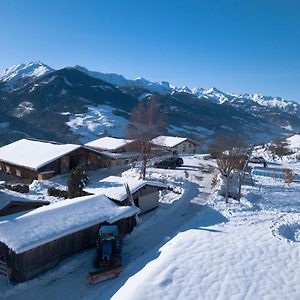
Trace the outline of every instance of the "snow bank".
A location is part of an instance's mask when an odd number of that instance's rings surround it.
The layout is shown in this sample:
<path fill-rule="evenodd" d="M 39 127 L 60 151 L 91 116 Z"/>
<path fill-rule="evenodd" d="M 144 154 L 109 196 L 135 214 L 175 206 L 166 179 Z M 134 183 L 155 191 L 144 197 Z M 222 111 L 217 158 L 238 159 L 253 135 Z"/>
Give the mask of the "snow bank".
<path fill-rule="evenodd" d="M 16 214 L 0 218 L 0 241 L 5 244 L 11 249 L 17 253 L 21 253 L 64 236 L 103 222 L 113 223 L 120 219 L 128 217 L 138 213 L 139 210 L 135 207 L 124 206 L 120 207 L 103 195 L 87 196 L 73 199 L 69 199 L 47 206 L 42 207 L 23 214 Z"/>
<path fill-rule="evenodd" d="M 286 242 L 291 243 L 300 243 L 300 215 L 298 214 L 291 214 L 283 216 L 280 220 L 279 220 L 275 222 L 274 223 L 271 227 L 272 233 L 275 237 Z"/>
<path fill-rule="evenodd" d="M 288 138 L 287 137 L 287 141 L 289 144 L 289 148 L 294 149 L 300 149 L 300 134 L 296 134 L 292 136 Z"/>
<path fill-rule="evenodd" d="M 299 248 L 291 247 L 286 243 L 279 243 L 277 239 L 272 238 L 266 224 L 267 216 L 256 216 L 248 221 L 240 219 L 235 222 L 229 222 L 207 227 L 202 224 L 201 218 L 194 218 L 189 225 L 191 229 L 180 233 L 161 248 L 158 257 L 146 264 L 146 266 L 128 280 L 112 298 L 113 300 L 140 299 L 218 299 L 299 299 L 299 286 L 300 271 L 297 267 L 299 259 Z M 245 225 L 240 227 L 241 221 Z M 206 215 L 206 220 L 210 215 Z"/>

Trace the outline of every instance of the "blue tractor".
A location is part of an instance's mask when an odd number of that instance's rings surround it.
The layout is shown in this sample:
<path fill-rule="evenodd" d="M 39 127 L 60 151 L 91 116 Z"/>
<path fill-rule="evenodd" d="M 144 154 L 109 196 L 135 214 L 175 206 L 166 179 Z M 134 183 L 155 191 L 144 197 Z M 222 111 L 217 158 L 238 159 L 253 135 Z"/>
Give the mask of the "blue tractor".
<path fill-rule="evenodd" d="M 90 284 L 96 283 L 119 276 L 122 270 L 121 263 L 121 240 L 118 226 L 114 225 L 104 225 L 100 227 L 97 241 L 96 245 L 96 254 L 93 260 L 93 263 L 96 270 L 88 273 L 88 280 Z"/>

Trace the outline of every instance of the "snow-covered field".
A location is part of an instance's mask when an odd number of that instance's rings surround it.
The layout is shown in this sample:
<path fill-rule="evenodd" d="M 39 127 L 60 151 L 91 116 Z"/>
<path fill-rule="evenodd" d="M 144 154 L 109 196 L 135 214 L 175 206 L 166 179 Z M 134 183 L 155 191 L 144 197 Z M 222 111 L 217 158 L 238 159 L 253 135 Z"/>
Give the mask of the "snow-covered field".
<path fill-rule="evenodd" d="M 110 134 L 118 137 L 124 136 L 124 129 L 128 122 L 124 117 L 118 116 L 113 113 L 114 108 L 108 105 L 98 105 L 97 107 L 91 106 L 87 106 L 88 110 L 88 113 L 78 114 L 72 115 L 67 123 L 71 130 L 82 137 L 80 140 L 83 144 L 106 134 Z"/>
<path fill-rule="evenodd" d="M 240 203 L 233 201 L 226 205 L 223 198 L 211 187 L 212 179 L 215 175 L 214 162 L 210 160 L 205 160 L 200 156 L 184 156 L 184 166 L 176 170 L 149 169 L 148 177 L 164 182 L 174 190 L 161 193 L 159 208 L 139 217 L 138 225 L 129 237 L 125 238 L 123 250 L 123 262 L 124 270 L 118 278 L 89 287 L 86 280 L 86 274 L 92 267 L 93 248 L 65 260 L 58 266 L 33 280 L 14 286 L 7 285 L 5 279 L 0 279 L 0 299 L 155 299 L 300 299 L 300 271 L 299 267 L 300 253 L 300 185 L 296 183 L 288 185 L 280 181 L 259 177 L 255 178 L 255 186 L 243 186 L 243 197 Z M 138 169 L 131 169 L 123 173 L 123 177 L 135 177 Z M 36 198 L 45 191 L 38 181 L 35 185 Z M 63 186 L 63 181 L 50 183 Z M 93 174 L 92 180 L 102 179 Z M 35 191 L 31 186 L 31 197 Z"/>
<path fill-rule="evenodd" d="M 300 299 L 300 271 L 298 267 L 300 255 L 300 209 L 299 186 L 292 186 L 288 188 L 279 183 L 263 182 L 258 181 L 258 187 L 246 189 L 246 195 L 241 204 L 235 203 L 226 206 L 221 199 L 215 198 L 213 202 L 208 203 L 190 222 L 184 225 L 176 236 L 162 247 L 155 249 L 158 257 L 150 262 L 138 273 L 131 277 L 121 289 L 114 295 L 113 299 Z"/>

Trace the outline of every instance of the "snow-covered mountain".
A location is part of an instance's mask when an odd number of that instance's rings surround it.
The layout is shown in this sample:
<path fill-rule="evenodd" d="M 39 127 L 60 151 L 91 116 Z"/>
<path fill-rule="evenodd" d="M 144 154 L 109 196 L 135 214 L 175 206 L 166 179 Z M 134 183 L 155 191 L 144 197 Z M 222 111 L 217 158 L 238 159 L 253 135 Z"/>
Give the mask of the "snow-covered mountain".
<path fill-rule="evenodd" d="M 148 90 L 149 92 L 163 94 L 171 94 L 175 92 L 180 93 L 188 93 L 198 97 L 210 100 L 216 103 L 221 104 L 227 101 L 232 102 L 237 99 L 244 103 L 247 102 L 248 104 L 252 101 L 262 106 L 266 107 L 277 108 L 286 112 L 300 115 L 300 109 L 298 103 L 279 97 L 267 96 L 256 93 L 252 94 L 236 94 L 224 92 L 214 87 L 208 88 L 204 88 L 196 87 L 192 89 L 186 86 L 182 87 L 175 86 L 166 81 L 157 82 L 153 82 L 143 78 L 138 78 L 133 80 L 125 78 L 123 75 L 112 73 L 103 73 L 96 71 L 92 71 L 82 66 L 76 65 L 74 68 L 92 77 L 97 78 L 114 85 L 119 88 L 140 88 Z M 31 62 L 27 64 L 21 64 L 12 66 L 4 70 L 0 77 L 0 83 L 7 83 L 7 86 L 11 89 L 19 88 L 32 81 L 55 70 L 42 62 Z"/>
<path fill-rule="evenodd" d="M 277 108 L 286 112 L 300 115 L 300 105 L 295 102 L 286 100 L 280 97 L 266 96 L 259 94 L 237 94 L 224 92 L 214 87 L 208 88 L 204 88 L 196 87 L 192 89 L 188 87 L 178 87 L 173 85 L 166 81 L 158 82 L 152 82 L 143 78 L 138 78 L 134 80 L 127 79 L 122 75 L 111 73 L 108 74 L 89 70 L 84 67 L 76 65 L 75 68 L 91 76 L 110 83 L 120 88 L 142 88 L 149 91 L 149 92 L 163 94 L 171 94 L 175 92 L 180 93 L 188 93 L 197 96 L 198 98 L 202 98 L 210 100 L 218 104 L 222 104 L 225 102 L 231 102 L 237 99 L 241 100 L 238 102 L 250 103 L 253 101 L 261 106 L 273 108 Z"/>
<path fill-rule="evenodd" d="M 18 133 L 19 120 L 28 125 L 24 136 L 31 136 L 32 128 L 36 128 L 33 137 L 41 138 L 35 133 L 40 132 L 43 138 L 55 139 L 58 134 L 60 140 L 72 142 L 78 141 L 79 136 L 88 139 L 104 134 L 123 134 L 125 125 L 130 117 L 130 113 L 137 103 L 155 95 L 163 112 L 167 115 L 169 125 L 167 129 L 168 134 L 183 135 L 204 140 L 208 143 L 219 135 L 231 135 L 243 137 L 255 142 L 266 141 L 279 135 L 290 134 L 300 130 L 300 104 L 277 97 L 269 97 L 257 94 L 244 94 L 240 95 L 224 92 L 216 88 L 202 88 L 176 87 L 167 82 L 154 82 L 141 78 L 131 80 L 117 74 L 107 74 L 89 70 L 81 66 L 71 67 L 55 70 L 42 63 L 38 62 L 14 66 L 3 71 L 0 80 L 0 111 L 6 119 L 4 127 L 0 129 L 4 136 L 8 136 L 12 131 L 19 134 L 27 126 L 23 126 Z M 14 134 L 8 139 L 14 139 Z"/>
<path fill-rule="evenodd" d="M 282 110 L 286 112 L 294 113 L 298 113 L 299 111 L 299 104 L 295 102 L 286 100 L 284 98 L 278 97 L 266 96 L 259 94 L 245 94 L 238 97 L 248 99 L 250 99 L 259 104 L 262 106 L 269 107 L 277 108 Z"/>
<path fill-rule="evenodd" d="M 33 80 L 45 75 L 53 71 L 53 69 L 48 66 L 47 65 L 40 62 L 31 62 L 27 64 L 20 64 L 12 66 L 4 70 L 2 74 L 0 74 L 0 82 L 5 82 L 8 89 L 12 89 L 19 88 L 32 81 Z"/>
<path fill-rule="evenodd" d="M 143 88 L 148 90 L 152 92 L 161 93 L 170 93 L 174 90 L 173 89 L 168 82 L 162 81 L 164 82 L 152 82 L 147 80 L 143 78 L 138 78 L 134 80 L 127 79 L 123 76 L 118 74 L 112 73 L 103 73 L 95 71 L 91 71 L 86 68 L 82 66 L 76 65 L 74 68 L 88 75 L 102 80 L 112 84 L 120 88 L 128 87 L 132 87 Z"/>

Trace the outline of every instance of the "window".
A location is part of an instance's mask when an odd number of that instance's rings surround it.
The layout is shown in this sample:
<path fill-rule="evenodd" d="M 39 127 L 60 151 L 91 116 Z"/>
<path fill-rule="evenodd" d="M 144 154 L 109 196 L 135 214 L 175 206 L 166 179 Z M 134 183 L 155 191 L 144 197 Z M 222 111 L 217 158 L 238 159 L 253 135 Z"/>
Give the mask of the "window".
<path fill-rule="evenodd" d="M 127 158 L 124 162 L 124 164 L 129 164 L 129 160 Z"/>
<path fill-rule="evenodd" d="M 21 171 L 18 169 L 16 169 L 15 172 L 16 172 L 16 176 L 21 177 Z"/>
<path fill-rule="evenodd" d="M 189 143 L 189 148 L 192 148 L 192 144 Z"/>
<path fill-rule="evenodd" d="M 7 173 L 10 173 L 10 167 L 9 166 L 5 166 L 5 169 Z"/>

